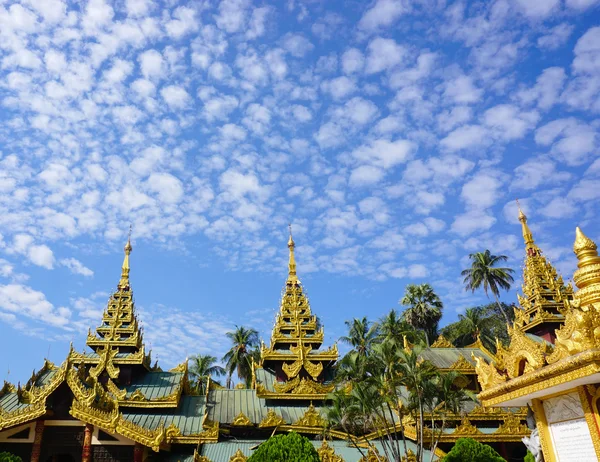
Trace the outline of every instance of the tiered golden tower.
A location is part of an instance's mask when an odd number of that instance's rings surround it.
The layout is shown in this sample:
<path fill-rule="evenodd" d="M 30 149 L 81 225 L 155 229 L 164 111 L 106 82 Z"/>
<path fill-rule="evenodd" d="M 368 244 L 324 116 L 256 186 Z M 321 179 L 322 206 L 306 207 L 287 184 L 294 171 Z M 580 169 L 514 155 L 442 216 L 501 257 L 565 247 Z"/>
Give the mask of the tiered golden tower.
<path fill-rule="evenodd" d="M 308 299 L 304 293 L 302 285 L 297 276 L 294 250 L 295 244 L 290 230 L 290 235 L 288 243 L 289 253 L 288 275 L 275 324 L 271 337 L 270 346 L 261 345 L 261 367 L 274 378 L 263 377 L 263 381 L 272 383 L 272 389 L 269 390 L 271 383 L 256 383 L 259 396 L 279 394 L 289 397 L 296 394 L 298 398 L 316 397 L 313 395 L 323 395 L 333 390 L 333 386 L 324 384 L 331 379 L 331 367 L 338 357 L 337 344 L 323 352 L 319 350 L 323 342 L 324 336 L 323 328 L 319 327 L 317 317 L 312 314 Z"/>
<path fill-rule="evenodd" d="M 521 309 L 515 309 L 515 320 L 514 327 L 523 332 L 536 335 L 551 343 L 554 343 L 555 331 L 565 319 L 564 315 L 573 296 L 573 288 L 569 285 L 565 285 L 563 279 L 537 246 L 527 223 L 527 217 L 519 208 L 519 220 L 522 225 L 522 232 L 525 243 L 526 256 L 524 261 L 522 295 L 517 295 Z"/>

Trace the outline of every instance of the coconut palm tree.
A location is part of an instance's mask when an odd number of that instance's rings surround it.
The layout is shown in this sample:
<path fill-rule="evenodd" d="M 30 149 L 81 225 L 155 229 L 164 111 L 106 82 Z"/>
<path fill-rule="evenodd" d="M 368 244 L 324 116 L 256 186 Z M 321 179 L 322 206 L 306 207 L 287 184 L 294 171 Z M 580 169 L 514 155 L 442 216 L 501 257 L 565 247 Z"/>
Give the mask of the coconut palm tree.
<path fill-rule="evenodd" d="M 410 284 L 406 286 L 404 297 L 400 300 L 400 304 L 407 306 L 402 315 L 403 320 L 416 329 L 423 331 L 425 335 L 428 346 L 431 339 L 436 337 L 438 324 L 442 316 L 443 303 L 430 285 L 426 283 L 418 285 Z"/>
<path fill-rule="evenodd" d="M 351 321 L 344 321 L 349 330 L 347 336 L 342 336 L 339 340 L 353 347 L 353 350 L 362 356 L 367 356 L 370 352 L 371 348 L 379 333 L 379 328 L 377 323 L 370 323 L 365 316 L 361 319 L 356 318 Z"/>
<path fill-rule="evenodd" d="M 515 271 L 510 268 L 495 266 L 502 262 L 507 261 L 508 257 L 503 255 L 494 255 L 487 249 L 483 252 L 477 252 L 469 255 L 471 262 L 471 267 L 462 271 L 461 274 L 464 278 L 465 289 L 474 292 L 483 286 L 484 293 L 489 297 L 489 291 L 493 294 L 494 298 L 504 317 L 507 324 L 511 321 L 499 301 L 499 295 L 500 289 L 509 290 L 514 280 L 511 274 Z"/>
<path fill-rule="evenodd" d="M 226 363 L 227 378 L 226 383 L 227 388 L 230 388 L 232 383 L 231 379 L 234 372 L 236 372 L 239 379 L 247 385 L 251 382 L 251 358 L 255 356 L 255 352 L 259 342 L 258 332 L 254 329 L 236 325 L 235 331 L 226 333 L 226 335 L 232 342 L 232 348 L 223 356 L 222 361 Z"/>
<path fill-rule="evenodd" d="M 403 346 L 405 337 L 410 343 L 416 343 L 423 340 L 419 332 L 417 331 L 400 316 L 396 310 L 392 309 L 389 313 L 383 316 L 379 321 L 379 334 L 381 341 L 385 340 L 393 342 L 397 346 Z"/>
<path fill-rule="evenodd" d="M 205 393 L 205 385 L 207 382 L 209 377 L 225 375 L 226 372 L 224 368 L 216 364 L 217 358 L 210 355 L 195 355 L 190 358 L 191 364 L 189 370 L 189 375 L 193 382 L 195 391 L 202 394 Z"/>

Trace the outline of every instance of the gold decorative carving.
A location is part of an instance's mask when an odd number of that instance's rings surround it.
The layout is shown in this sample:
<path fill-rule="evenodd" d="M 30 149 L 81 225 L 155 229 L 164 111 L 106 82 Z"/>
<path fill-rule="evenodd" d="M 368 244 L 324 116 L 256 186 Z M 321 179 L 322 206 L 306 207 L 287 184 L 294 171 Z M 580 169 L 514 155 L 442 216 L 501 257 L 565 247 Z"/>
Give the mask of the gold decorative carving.
<path fill-rule="evenodd" d="M 248 458 L 245 456 L 241 450 L 242 449 L 238 449 L 234 455 L 229 459 L 229 462 L 243 462 L 247 461 Z"/>
<path fill-rule="evenodd" d="M 493 363 L 488 364 L 483 358 L 476 356 L 472 353 L 472 359 L 475 360 L 476 364 L 475 368 L 480 385 L 483 391 L 506 382 L 507 378 L 499 373 Z"/>
<path fill-rule="evenodd" d="M 495 434 L 510 435 L 519 435 L 528 436 L 531 432 L 525 423 L 519 418 L 513 415 L 510 415 L 505 418 L 503 422 L 495 433 Z"/>
<path fill-rule="evenodd" d="M 411 449 L 407 449 L 407 454 L 401 458 L 402 462 L 418 462 L 417 459 L 416 455 Z"/>
<path fill-rule="evenodd" d="M 147 401 L 147 399 L 143 393 L 140 389 L 136 389 L 129 397 L 128 400 L 133 401 Z"/>
<path fill-rule="evenodd" d="M 326 439 L 323 439 L 321 447 L 316 450 L 322 462 L 344 462 L 343 458 L 337 454 L 336 454 L 334 448 L 330 447 Z"/>
<path fill-rule="evenodd" d="M 367 454 L 359 459 L 359 462 L 388 462 L 388 461 L 387 457 L 380 455 L 376 447 L 372 446 L 370 446 L 368 450 Z"/>
<path fill-rule="evenodd" d="M 455 346 L 442 335 L 440 334 L 436 341 L 429 347 L 431 348 L 455 348 Z"/>
<path fill-rule="evenodd" d="M 259 428 L 272 427 L 277 427 L 281 425 L 285 425 L 286 421 L 280 416 L 276 414 L 274 410 L 269 409 L 266 416 L 259 424 Z"/>
<path fill-rule="evenodd" d="M 234 419 L 232 423 L 233 426 L 252 426 L 253 424 L 251 420 L 242 412 L 240 412 Z"/>
<path fill-rule="evenodd" d="M 450 369 L 457 370 L 468 370 L 470 371 L 475 369 L 475 366 L 471 363 L 461 354 L 455 363 L 453 363 L 450 367 Z"/>
<path fill-rule="evenodd" d="M 481 432 L 473 425 L 471 423 L 468 418 L 464 417 L 459 425 L 455 429 L 452 435 L 467 435 L 467 436 L 480 434 Z"/>
<path fill-rule="evenodd" d="M 118 388 L 116 384 L 109 378 L 106 385 L 109 392 L 113 394 L 118 400 L 124 400 L 126 396 L 127 392 L 126 390 L 122 390 Z"/>
<path fill-rule="evenodd" d="M 315 408 L 311 403 L 309 407 L 303 416 L 294 424 L 298 426 L 315 427 L 323 427 L 327 424 L 325 420 Z"/>

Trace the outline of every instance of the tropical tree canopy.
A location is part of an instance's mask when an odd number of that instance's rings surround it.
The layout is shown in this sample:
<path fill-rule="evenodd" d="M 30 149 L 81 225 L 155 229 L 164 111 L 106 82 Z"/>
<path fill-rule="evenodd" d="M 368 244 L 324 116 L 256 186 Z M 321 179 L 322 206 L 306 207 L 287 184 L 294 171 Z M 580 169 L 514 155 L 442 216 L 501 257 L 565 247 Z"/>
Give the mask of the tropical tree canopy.
<path fill-rule="evenodd" d="M 499 263 L 507 261 L 508 257 L 503 255 L 493 255 L 488 249 L 483 252 L 472 253 L 468 256 L 471 261 L 471 267 L 462 271 L 461 274 L 464 278 L 465 289 L 474 292 L 482 287 L 487 297 L 491 292 L 508 325 L 510 320 L 507 314 L 502 307 L 498 298 L 501 289 L 508 291 L 514 281 L 512 274 L 515 271 L 510 268 L 497 266 Z"/>
<path fill-rule="evenodd" d="M 402 319 L 416 329 L 423 331 L 428 345 L 437 335 L 438 324 L 442 316 L 443 303 L 430 285 L 426 283 L 418 285 L 410 284 L 406 286 L 404 297 L 400 300 L 400 304 L 407 307 L 402 314 Z"/>
<path fill-rule="evenodd" d="M 340 338 L 341 341 L 353 347 L 353 351 L 355 351 L 362 356 L 367 356 L 371 349 L 372 344 L 377 338 L 379 334 L 379 327 L 377 323 L 371 323 L 366 316 L 361 319 L 356 318 L 351 321 L 344 321 L 349 330 L 348 335 Z"/>
<path fill-rule="evenodd" d="M 295 432 L 273 436 L 263 443 L 259 445 L 252 455 L 248 458 L 248 462 L 320 462 L 320 458 L 316 450 L 309 439 Z"/>
<path fill-rule="evenodd" d="M 496 349 L 496 338 L 501 343 L 506 345 L 508 342 L 508 336 L 507 325 L 498 306 L 494 303 L 491 304 L 467 308 L 464 314 L 459 315 L 459 320 L 444 327 L 441 331 L 442 335 L 457 347 L 464 347 L 473 343 L 477 340 L 478 335 L 485 347 L 494 352 Z M 514 312 L 511 306 L 501 302 L 503 310 L 508 314 L 511 321 L 514 317 Z"/>
<path fill-rule="evenodd" d="M 403 346 L 405 337 L 412 344 L 418 343 L 425 340 L 423 339 L 420 331 L 416 331 L 411 325 L 406 322 L 403 318 L 396 310 L 392 309 L 389 313 L 383 316 L 379 321 L 379 334 L 380 340 L 386 340 L 394 342 L 397 346 Z"/>
<path fill-rule="evenodd" d="M 258 332 L 254 329 L 241 326 L 236 326 L 235 331 L 226 333 L 226 335 L 232 342 L 232 348 L 224 355 L 222 359 L 226 364 L 227 381 L 226 386 L 230 389 L 232 382 L 232 376 L 235 371 L 239 379 L 245 383 L 248 388 L 251 380 L 251 364 L 253 357 L 255 360 L 258 353 L 258 342 L 259 344 Z"/>
<path fill-rule="evenodd" d="M 506 462 L 491 446 L 481 443 L 471 438 L 460 438 L 443 460 L 443 462 Z"/>
<path fill-rule="evenodd" d="M 205 385 L 208 381 L 208 377 L 219 376 L 227 374 L 224 368 L 216 364 L 217 358 L 210 355 L 194 355 L 190 359 L 189 375 L 194 388 L 198 393 L 202 393 L 206 392 Z"/>
<path fill-rule="evenodd" d="M 22 458 L 11 453 L 7 452 L 0 452 L 0 462 L 22 462 Z"/>

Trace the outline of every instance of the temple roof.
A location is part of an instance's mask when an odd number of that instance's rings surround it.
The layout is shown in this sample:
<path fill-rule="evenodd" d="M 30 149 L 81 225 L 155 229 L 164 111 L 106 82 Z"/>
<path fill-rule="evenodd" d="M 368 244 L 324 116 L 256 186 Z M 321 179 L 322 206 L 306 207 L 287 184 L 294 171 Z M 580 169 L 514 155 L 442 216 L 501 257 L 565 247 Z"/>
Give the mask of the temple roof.
<path fill-rule="evenodd" d="M 520 330 L 546 336 L 548 340 L 552 340 L 557 324 L 564 321 L 564 314 L 568 307 L 568 303 L 572 298 L 573 291 L 571 285 L 565 285 L 562 277 L 557 272 L 553 265 L 549 262 L 535 242 L 524 213 L 519 208 L 519 220 L 522 226 L 522 232 L 526 252 L 523 270 L 523 282 L 522 289 L 523 295 L 517 295 L 521 309 L 515 307 L 515 316 L 514 327 Z"/>

